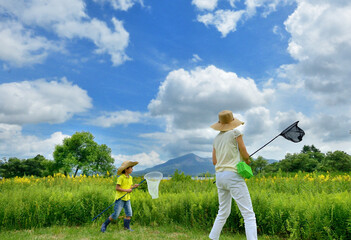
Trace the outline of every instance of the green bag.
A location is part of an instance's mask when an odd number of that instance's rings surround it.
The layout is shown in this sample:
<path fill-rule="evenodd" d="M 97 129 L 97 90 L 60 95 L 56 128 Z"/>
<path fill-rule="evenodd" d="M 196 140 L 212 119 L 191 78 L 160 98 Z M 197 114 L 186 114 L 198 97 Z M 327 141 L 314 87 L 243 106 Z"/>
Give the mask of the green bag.
<path fill-rule="evenodd" d="M 253 174 L 252 170 L 250 166 L 244 162 L 239 162 L 237 165 L 238 175 L 239 173 L 242 177 L 250 179 L 248 178 L 250 178 L 254 175 Z"/>

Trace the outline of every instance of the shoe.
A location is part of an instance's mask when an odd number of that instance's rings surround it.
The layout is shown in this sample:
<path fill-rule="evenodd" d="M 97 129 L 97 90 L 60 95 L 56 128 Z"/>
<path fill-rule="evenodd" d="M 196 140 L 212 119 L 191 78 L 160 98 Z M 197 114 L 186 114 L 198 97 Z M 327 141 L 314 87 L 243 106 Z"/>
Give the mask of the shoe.
<path fill-rule="evenodd" d="M 130 226 L 131 219 L 124 219 L 124 229 L 126 230 L 133 231 L 135 231 L 131 229 Z"/>
<path fill-rule="evenodd" d="M 101 232 L 104 233 L 105 232 L 108 225 L 111 221 L 110 222 L 109 218 L 102 224 L 101 228 Z"/>

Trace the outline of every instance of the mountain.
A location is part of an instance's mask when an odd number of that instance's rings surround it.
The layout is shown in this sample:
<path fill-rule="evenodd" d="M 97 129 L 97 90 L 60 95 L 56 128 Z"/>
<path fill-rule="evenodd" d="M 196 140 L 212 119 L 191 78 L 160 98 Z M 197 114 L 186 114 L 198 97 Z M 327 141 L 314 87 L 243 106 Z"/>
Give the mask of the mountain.
<path fill-rule="evenodd" d="M 268 164 L 276 163 L 280 161 L 273 159 L 264 159 L 267 160 Z"/>
<path fill-rule="evenodd" d="M 144 175 L 149 172 L 156 171 L 162 172 L 164 176 L 168 176 L 173 175 L 176 169 L 181 172 L 184 172 L 184 174 L 189 175 L 196 176 L 202 173 L 208 172 L 212 174 L 215 174 L 215 169 L 212 163 L 212 158 L 202 158 L 192 153 L 185 155 L 177 158 L 171 159 L 166 162 L 162 164 L 156 165 L 156 166 L 139 171 L 134 171 L 132 176 L 137 176 Z"/>

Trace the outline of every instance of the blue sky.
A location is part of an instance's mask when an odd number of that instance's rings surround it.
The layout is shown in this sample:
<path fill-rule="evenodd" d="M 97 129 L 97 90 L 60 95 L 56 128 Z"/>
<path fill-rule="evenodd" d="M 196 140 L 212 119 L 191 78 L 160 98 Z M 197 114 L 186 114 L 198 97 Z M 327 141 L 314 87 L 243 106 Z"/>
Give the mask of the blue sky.
<path fill-rule="evenodd" d="M 234 116 L 246 123 L 241 128 L 249 152 L 253 152 L 281 132 L 285 127 L 298 120 L 306 135 L 301 143 L 295 144 L 279 138 L 258 153 L 266 158 L 283 159 L 285 154 L 299 152 L 303 146 L 313 144 L 323 152 L 339 150 L 351 153 L 350 65 L 351 59 L 351 5 L 350 1 L 314 0 L 178 0 L 170 1 L 142 0 L 16 0 L 12 1 L 0 0 L 0 157 L 12 157 L 27 158 L 41 154 L 51 159 L 56 144 L 78 131 L 90 131 L 99 144 L 107 144 L 111 149 L 117 166 L 124 160 L 136 160 L 141 163 L 135 169 L 142 169 L 191 152 L 206 157 L 211 155 L 212 141 L 217 133 L 208 127 L 218 120 L 217 113 L 226 109 L 234 111 Z"/>

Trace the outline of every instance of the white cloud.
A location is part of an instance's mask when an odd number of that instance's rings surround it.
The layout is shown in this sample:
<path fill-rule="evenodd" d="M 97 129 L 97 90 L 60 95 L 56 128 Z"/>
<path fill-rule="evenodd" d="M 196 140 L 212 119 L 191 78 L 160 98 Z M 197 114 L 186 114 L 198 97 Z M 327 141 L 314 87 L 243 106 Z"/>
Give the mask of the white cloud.
<path fill-rule="evenodd" d="M 193 54 L 193 57 L 191 61 L 195 63 L 202 61 L 202 60 L 197 54 Z"/>
<path fill-rule="evenodd" d="M 34 32 L 28 29 L 25 29 L 22 24 L 14 21 L 5 21 L 0 23 L 0 59 L 9 63 L 14 66 L 18 66 L 29 65 L 37 63 L 42 63 L 46 58 L 49 53 L 54 51 L 58 51 L 62 49 L 58 44 L 48 40 L 44 37 L 39 36 L 35 36 Z"/>
<path fill-rule="evenodd" d="M 216 8 L 218 1 L 219 0 L 192 0 L 192 4 L 196 6 L 199 10 L 214 10 Z"/>
<path fill-rule="evenodd" d="M 238 9 L 235 4 L 235 2 L 240 2 L 240 0 L 228 0 L 230 7 L 223 8 L 219 9 L 214 12 L 217 6 L 218 0 L 193 0 L 193 5 L 195 5 L 197 9 L 202 10 L 207 10 L 207 14 L 197 15 L 197 20 L 203 23 L 207 26 L 213 24 L 222 35 L 222 37 L 226 37 L 230 32 L 235 32 L 239 21 L 244 22 L 257 14 L 257 8 L 263 8 L 261 16 L 266 17 L 273 12 L 276 11 L 278 6 L 283 6 L 294 3 L 296 0 L 247 0 L 243 2 L 244 7 L 242 9 Z"/>
<path fill-rule="evenodd" d="M 222 33 L 222 37 L 226 37 L 226 36 L 229 32 L 233 32 L 236 31 L 237 22 L 240 20 L 245 11 L 239 11 L 223 10 L 219 10 L 214 13 L 214 14 L 210 13 L 203 15 L 199 15 L 197 18 L 198 21 L 203 23 L 207 26 L 210 25 L 214 25 L 218 30 L 218 31 Z"/>
<path fill-rule="evenodd" d="M 47 81 L 42 79 L 33 81 L 29 81 L 6 83 L 0 85 L 0 123 L 12 124 L 41 123 L 45 122 L 50 123 L 61 123 L 69 119 L 75 114 L 86 111 L 92 107 L 91 100 L 86 91 L 82 89 L 63 78 L 61 81 Z"/>
<path fill-rule="evenodd" d="M 106 2 L 110 4 L 116 10 L 121 10 L 126 11 L 130 8 L 136 3 L 140 3 L 141 6 L 144 6 L 143 1 L 144 0 L 94 0 L 94 2 L 104 3 Z"/>
<path fill-rule="evenodd" d="M 16 41 L 21 48 L 28 49 L 28 47 L 25 41 L 16 40 L 16 36 L 20 39 L 27 39 L 30 37 L 31 43 L 35 40 L 40 43 L 36 49 L 42 51 L 41 55 L 29 48 L 27 51 L 35 56 L 41 56 L 41 61 L 32 61 L 29 63 L 33 63 L 41 62 L 49 52 L 47 50 L 52 48 L 49 41 L 43 37 L 35 36 L 29 31 L 35 31 L 38 26 L 48 32 L 53 32 L 61 39 L 85 38 L 91 40 L 97 47 L 95 51 L 96 54 L 110 54 L 112 63 L 116 66 L 121 64 L 129 59 L 125 52 L 129 42 L 129 33 L 123 28 L 123 23 L 115 18 L 111 19 L 114 29 L 110 29 L 105 22 L 99 20 L 94 18 L 90 19 L 86 12 L 84 0 L 64 0 L 60 1 L 50 0 L 33 0 L 27 1 L 23 0 L 15 1 L 8 1 L 0 0 L 0 14 L 9 18 L 19 26 L 26 26 L 26 28 L 18 30 L 13 34 L 7 34 L 9 41 Z"/>
<path fill-rule="evenodd" d="M 8 124 L 4 124 L 0 123 L 0 147 L 1 157 L 10 157 L 29 158 L 34 157 L 38 154 L 42 155 L 49 159 L 53 159 L 52 152 L 53 154 L 56 144 L 62 144 L 63 139 L 70 136 L 65 135 L 60 132 L 53 133 L 50 137 L 45 139 L 41 139 L 35 136 L 31 135 L 22 135 L 22 127 L 18 125 Z"/>
<path fill-rule="evenodd" d="M 299 82 L 303 82 L 305 87 L 310 90 L 314 97 L 325 104 L 333 106 L 340 104 L 351 104 L 349 89 L 351 89 L 351 80 L 350 82 L 351 71 L 350 67 L 351 63 L 351 34 L 349 30 L 351 27 L 351 2 L 347 1 L 329 1 L 325 0 L 321 1 L 303 0 L 299 0 L 297 10 L 285 21 L 286 29 L 291 35 L 288 51 L 292 57 L 296 59 L 299 63 L 281 67 L 285 73 L 286 77 L 290 79 L 292 84 Z"/>
<path fill-rule="evenodd" d="M 237 112 L 246 110 L 254 106 L 266 104 L 272 96 L 273 92 L 271 89 L 259 90 L 253 80 L 238 77 L 235 73 L 230 72 L 226 72 L 213 66 L 209 66 L 205 68 L 198 68 L 189 72 L 183 69 L 176 70 L 169 73 L 165 80 L 161 85 L 156 98 L 151 101 L 148 107 L 152 116 L 167 116 L 168 124 L 180 129 L 190 129 L 206 127 L 212 122 L 219 111 L 225 109 L 231 109 Z"/>
<path fill-rule="evenodd" d="M 225 109 L 233 110 L 235 117 L 245 121 L 245 117 L 241 113 L 252 109 L 256 109 L 256 114 L 269 115 L 269 111 L 260 106 L 268 105 L 273 96 L 273 91 L 269 89 L 259 90 L 252 79 L 239 78 L 234 72 L 226 72 L 213 66 L 209 66 L 205 68 L 196 68 L 190 72 L 183 69 L 176 70 L 169 73 L 164 82 L 160 85 L 157 97 L 151 101 L 148 107 L 150 112 L 151 116 L 163 117 L 166 123 L 165 132 L 157 132 L 140 135 L 141 137 L 153 139 L 159 142 L 160 149 L 166 152 L 172 156 L 177 156 L 191 152 L 196 152 L 204 156 L 212 149 L 212 141 L 217 132 L 211 129 L 209 126 L 218 121 L 218 112 Z"/>
<path fill-rule="evenodd" d="M 96 126 L 107 127 L 111 127 L 117 125 L 127 125 L 133 123 L 137 123 L 141 122 L 143 117 L 145 115 L 139 112 L 134 112 L 127 110 L 124 111 L 110 112 L 103 113 L 103 115 L 98 117 L 95 119 L 88 122 Z"/>
<path fill-rule="evenodd" d="M 112 22 L 114 26 L 114 31 L 111 31 L 104 22 L 94 19 L 88 22 L 79 22 L 75 21 L 71 22 L 65 22 L 56 26 L 56 31 L 59 36 L 64 37 L 71 39 L 76 38 L 86 38 L 91 39 L 98 48 L 95 51 L 96 54 L 104 54 L 106 53 L 111 55 L 111 60 L 115 66 L 119 65 L 126 61 L 131 59 L 124 52 L 129 42 L 129 34 L 124 28 L 122 22 L 112 17 Z"/>
<path fill-rule="evenodd" d="M 151 153 L 141 153 L 133 155 L 113 155 L 114 160 L 115 158 L 115 163 L 118 168 L 124 161 L 137 161 L 140 163 L 134 167 L 136 170 L 154 166 L 160 164 L 161 164 L 165 161 L 163 161 L 159 158 L 160 156 L 157 152 L 153 151 L 149 152 Z"/>

